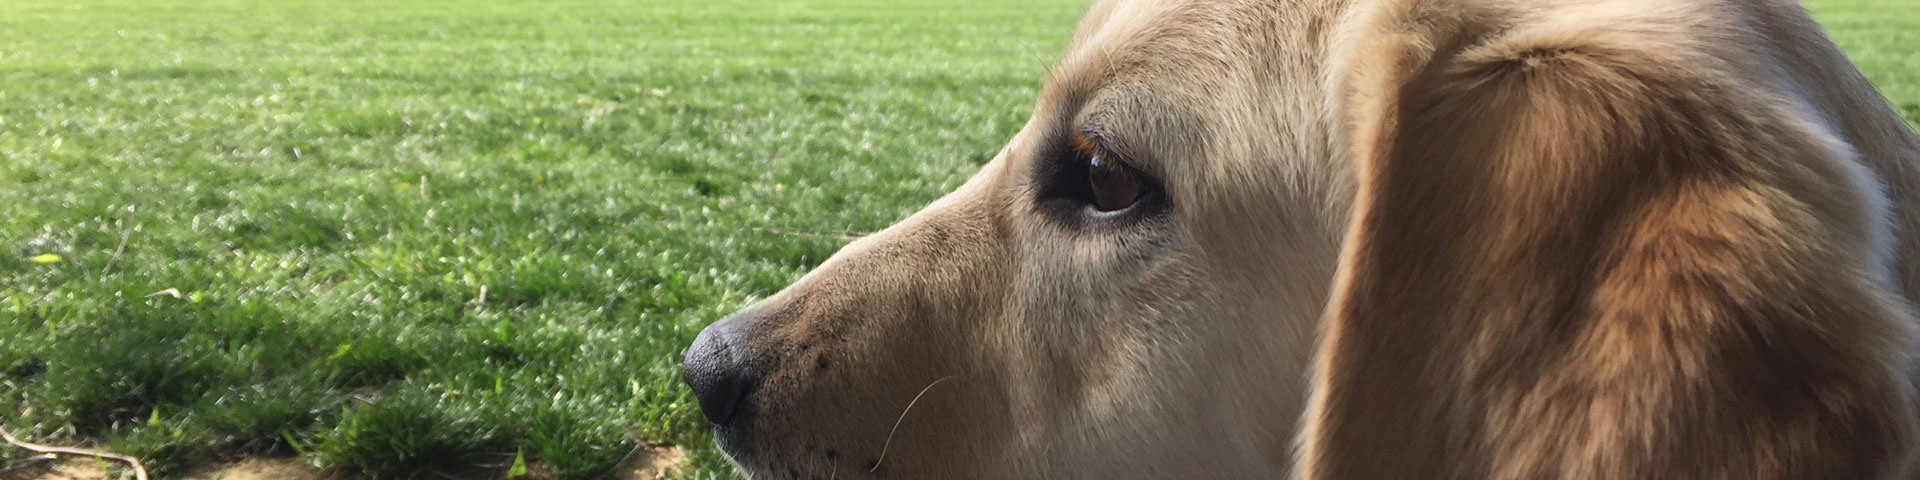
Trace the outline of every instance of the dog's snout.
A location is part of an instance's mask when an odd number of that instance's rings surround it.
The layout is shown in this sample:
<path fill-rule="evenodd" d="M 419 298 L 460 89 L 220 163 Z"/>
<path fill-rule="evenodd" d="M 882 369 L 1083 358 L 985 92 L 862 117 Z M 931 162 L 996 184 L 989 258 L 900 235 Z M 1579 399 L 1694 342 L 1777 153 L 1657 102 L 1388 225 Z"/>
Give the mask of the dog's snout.
<path fill-rule="evenodd" d="M 737 321 L 730 317 L 710 325 L 700 333 L 687 352 L 683 369 L 683 379 L 692 389 L 704 415 L 715 425 L 726 425 L 737 417 L 752 387 L 753 375 L 748 371 L 745 354 L 737 344 L 729 327 Z"/>

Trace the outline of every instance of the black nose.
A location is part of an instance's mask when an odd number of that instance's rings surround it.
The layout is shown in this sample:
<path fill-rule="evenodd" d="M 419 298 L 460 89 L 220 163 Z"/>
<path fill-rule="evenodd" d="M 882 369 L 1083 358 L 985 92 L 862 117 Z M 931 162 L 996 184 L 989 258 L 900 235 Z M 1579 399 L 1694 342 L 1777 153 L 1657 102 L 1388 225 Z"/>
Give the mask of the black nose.
<path fill-rule="evenodd" d="M 744 352 L 734 345 L 735 340 L 729 332 L 729 319 L 724 319 L 704 329 L 697 337 L 687 352 L 683 369 L 683 379 L 692 389 L 705 416 L 715 425 L 727 425 L 730 420 L 735 420 L 752 386 L 752 375 L 746 369 Z"/>

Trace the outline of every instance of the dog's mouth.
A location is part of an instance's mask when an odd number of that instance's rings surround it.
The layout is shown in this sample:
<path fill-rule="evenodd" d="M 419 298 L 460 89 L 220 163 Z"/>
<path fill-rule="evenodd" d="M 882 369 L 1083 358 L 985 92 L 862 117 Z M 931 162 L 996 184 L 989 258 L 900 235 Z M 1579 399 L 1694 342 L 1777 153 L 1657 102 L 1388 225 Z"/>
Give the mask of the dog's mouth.
<path fill-rule="evenodd" d="M 866 473 L 871 464 L 853 465 L 858 462 L 843 455 L 843 447 L 828 440 L 830 425 L 808 425 L 819 420 L 810 414 L 784 413 L 775 405 L 770 407 L 760 387 L 752 387 L 720 418 L 709 417 L 715 447 L 731 461 L 747 479 L 821 479 L 854 478 L 854 473 Z"/>
<path fill-rule="evenodd" d="M 745 464 L 751 461 L 756 452 L 750 440 L 750 424 L 712 424 L 713 437 L 716 447 L 731 459 L 737 463 Z M 743 420 L 748 420 L 755 415 L 749 408 L 737 414 L 744 416 Z"/>
<path fill-rule="evenodd" d="M 941 402 L 942 389 L 954 389 L 957 376 L 946 376 L 924 385 L 904 407 L 894 406 L 872 416 L 875 421 L 850 424 L 837 422 L 823 423 L 823 409 L 806 407 L 793 412 L 782 407 L 783 402 L 762 397 L 767 391 L 743 398 L 729 413 L 724 422 L 711 424 L 715 446 L 749 478 L 813 479 L 862 478 L 914 469 L 922 452 L 912 452 L 913 442 L 922 438 L 898 438 L 904 424 L 908 432 L 914 431 L 910 416 L 933 414 L 926 409 L 931 404 Z M 826 402 L 844 406 L 860 405 L 864 402 Z"/>
<path fill-rule="evenodd" d="M 854 478 L 856 473 L 867 473 L 869 465 L 854 465 L 836 449 L 810 446 L 798 451 L 786 448 L 768 449 L 751 436 L 750 427 L 740 426 L 715 426 L 714 431 L 715 444 L 747 479 L 825 479 Z"/>
<path fill-rule="evenodd" d="M 752 441 L 753 435 L 751 423 L 713 424 L 712 429 L 714 444 L 738 469 L 747 478 L 811 478 L 797 475 L 801 473 L 796 468 L 789 471 L 777 471 L 774 467 L 777 462 L 768 461 L 759 447 Z M 749 408 L 737 414 L 743 416 L 742 420 L 748 420 L 757 415 Z"/>

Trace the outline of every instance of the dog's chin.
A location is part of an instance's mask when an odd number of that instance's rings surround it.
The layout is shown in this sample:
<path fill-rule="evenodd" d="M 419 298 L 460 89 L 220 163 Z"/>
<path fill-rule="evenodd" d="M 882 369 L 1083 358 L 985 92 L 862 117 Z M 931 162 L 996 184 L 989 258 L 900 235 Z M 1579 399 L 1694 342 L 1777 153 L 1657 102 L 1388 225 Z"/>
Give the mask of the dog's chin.
<path fill-rule="evenodd" d="M 751 440 L 750 427 L 734 425 L 716 425 L 713 429 L 715 445 L 737 468 L 744 477 L 749 479 L 764 478 L 779 478 L 777 473 L 772 467 L 775 462 L 768 459 L 762 449 Z"/>
<path fill-rule="evenodd" d="M 716 438 L 716 442 L 734 466 L 741 477 L 748 479 L 823 479 L 845 477 L 845 469 L 838 466 L 820 465 L 804 465 L 797 462 L 788 462 L 751 455 L 744 455 L 729 447 L 727 443 Z M 837 469 L 842 471 L 831 471 Z"/>
<path fill-rule="evenodd" d="M 761 465 L 759 450 L 751 440 L 753 436 L 753 418 L 756 414 L 750 406 L 743 406 L 743 410 L 735 414 L 744 417 L 728 424 L 711 424 L 715 446 L 748 478 L 765 478 L 766 470 Z"/>
<path fill-rule="evenodd" d="M 717 447 L 728 459 L 734 466 L 741 476 L 748 479 L 773 478 L 778 478 L 777 474 L 767 465 L 756 457 L 749 443 L 741 440 L 738 434 L 728 434 L 727 430 L 738 430 L 730 427 L 715 427 L 714 432 L 714 440 Z"/>
<path fill-rule="evenodd" d="M 745 435 L 740 427 L 723 426 L 715 425 L 713 429 L 713 437 L 717 448 L 736 464 L 745 464 L 752 458 L 750 444 L 742 439 Z"/>
<path fill-rule="evenodd" d="M 756 441 L 752 436 L 751 427 L 741 426 L 715 426 L 713 430 L 715 445 L 734 465 L 743 477 L 749 479 L 774 479 L 795 478 L 804 480 L 814 478 L 833 478 L 833 471 L 812 471 L 823 468 L 831 470 L 834 466 L 814 465 L 801 461 L 793 461 L 785 456 L 780 448 L 771 448 Z"/>

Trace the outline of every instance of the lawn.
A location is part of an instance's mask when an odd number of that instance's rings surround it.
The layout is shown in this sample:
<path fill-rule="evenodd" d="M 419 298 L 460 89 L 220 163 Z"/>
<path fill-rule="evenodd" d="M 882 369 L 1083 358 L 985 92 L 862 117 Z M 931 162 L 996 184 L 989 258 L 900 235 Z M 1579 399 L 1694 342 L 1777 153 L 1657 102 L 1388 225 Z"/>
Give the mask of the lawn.
<path fill-rule="evenodd" d="M 503 476 L 517 456 L 561 478 L 607 478 L 644 446 L 675 443 L 693 449 L 692 477 L 728 475 L 678 374 L 679 353 L 704 324 L 774 291 L 832 253 L 847 233 L 877 230 L 958 184 L 1021 125 L 1046 67 L 1055 59 L 1085 0 L 730 0 L 377 2 L 369 0 L 7 0 L 0 4 L 0 290 L 0 425 L 34 440 L 95 446 L 140 456 L 163 474 L 241 456 L 294 456 L 343 473 L 379 478 Z M 1920 0 L 1817 0 L 1813 7 L 1856 61 L 1910 119 L 1920 119 Z M 28 455 L 0 446 L 0 470 Z"/>
<path fill-rule="evenodd" d="M 0 421 L 29 438 L 93 444 L 140 456 L 167 472 L 233 455 L 305 455 L 329 468 L 392 477 L 510 463 L 516 452 L 570 479 L 604 476 L 642 444 L 705 444 L 704 421 L 678 378 L 679 354 L 704 324 L 773 292 L 839 248 L 842 233 L 879 229 L 957 184 L 1019 127 L 1039 79 L 1082 8 L 1078 0 L 1053 2 L 661 1 L 465 2 L 148 0 L 6 0 L 0 11 L 0 295 Z M 0 447 L 0 458 L 19 460 L 23 451 Z"/>

